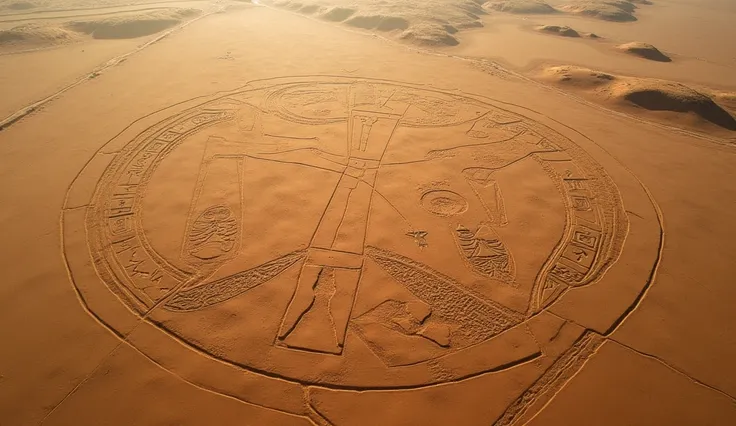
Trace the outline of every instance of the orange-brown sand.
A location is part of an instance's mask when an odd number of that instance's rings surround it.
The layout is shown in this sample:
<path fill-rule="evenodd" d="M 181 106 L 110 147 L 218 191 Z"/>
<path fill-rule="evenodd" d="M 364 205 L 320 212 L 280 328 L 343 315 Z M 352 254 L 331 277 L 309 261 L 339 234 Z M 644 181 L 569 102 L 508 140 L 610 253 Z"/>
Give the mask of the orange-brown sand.
<path fill-rule="evenodd" d="M 735 227 L 736 60 L 733 55 L 736 9 L 728 0 L 595 0 L 413 1 L 343 0 L 179 1 L 1 0 L 0 5 L 0 247 L 0 425 L 310 425 L 325 426 L 424 425 L 545 426 L 554 425 L 736 425 L 736 318 L 733 314 Z"/>

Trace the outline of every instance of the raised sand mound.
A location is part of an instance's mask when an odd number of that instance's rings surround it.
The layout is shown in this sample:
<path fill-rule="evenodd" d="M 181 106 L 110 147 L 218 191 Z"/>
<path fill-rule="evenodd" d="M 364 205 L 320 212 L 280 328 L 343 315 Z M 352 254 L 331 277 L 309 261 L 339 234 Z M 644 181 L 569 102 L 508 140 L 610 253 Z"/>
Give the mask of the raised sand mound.
<path fill-rule="evenodd" d="M 311 2 L 288 0 L 278 0 L 270 3 L 274 6 L 319 18 L 331 22 L 338 22 L 356 28 L 387 33 L 401 40 L 425 46 L 450 46 L 458 44 L 458 40 L 453 36 L 459 29 L 483 26 L 479 16 L 486 13 L 481 6 L 482 1 L 470 0 L 425 0 L 421 5 L 409 2 L 388 2 L 384 0 L 318 0 Z"/>
<path fill-rule="evenodd" d="M 320 16 L 324 19 L 335 22 L 341 22 L 349 18 L 355 14 L 355 9 L 340 7 L 333 7 L 328 10 Z M 308 6 L 304 6 L 303 8 Z M 314 6 L 316 5 L 309 5 Z"/>
<path fill-rule="evenodd" d="M 567 66 L 548 67 L 542 71 L 541 79 L 558 85 L 572 87 L 578 89 L 592 89 L 608 85 L 618 78 L 614 75 L 581 67 Z"/>
<path fill-rule="evenodd" d="M 51 26 L 43 26 L 36 24 L 24 24 L 10 29 L 0 30 L 0 47 L 7 48 L 31 48 L 65 43 L 75 40 L 75 34 L 62 28 Z"/>
<path fill-rule="evenodd" d="M 181 9 L 169 11 L 158 11 L 145 14 L 130 15 L 83 21 L 67 22 L 66 27 L 71 30 L 89 35 L 97 39 L 123 39 L 134 38 L 154 34 L 177 25 L 182 22 L 196 15 L 201 12 L 194 9 Z"/>
<path fill-rule="evenodd" d="M 713 97 L 717 103 L 725 108 L 730 111 L 732 115 L 736 115 L 736 92 L 714 92 Z"/>
<path fill-rule="evenodd" d="M 633 42 L 629 43 L 623 44 L 617 46 L 617 49 L 629 54 L 651 60 L 662 62 L 671 62 L 671 59 L 666 55 L 650 44 L 639 42 Z"/>
<path fill-rule="evenodd" d="M 298 11 L 303 14 L 310 15 L 314 14 L 320 11 L 320 6 L 315 4 L 310 4 L 312 5 L 303 5 Z"/>
<path fill-rule="evenodd" d="M 645 109 L 655 111 L 669 111 L 685 113 L 692 113 L 712 123 L 729 130 L 736 131 L 736 119 L 713 100 L 709 97 L 680 83 L 668 82 L 659 80 L 639 79 L 620 82 L 612 88 L 612 94 Z"/>
<path fill-rule="evenodd" d="M 562 5 L 558 8 L 567 13 L 591 17 L 604 20 L 618 22 L 623 22 L 636 21 L 637 19 L 634 15 L 637 6 L 628 1 L 620 0 L 584 0 L 582 1 L 576 1 Z"/>
<path fill-rule="evenodd" d="M 618 104 L 625 106 L 642 108 L 649 111 L 679 113 L 691 115 L 725 129 L 736 131 L 736 119 L 709 96 L 680 83 L 653 79 L 618 76 L 588 69 L 571 66 L 561 66 L 544 69 L 540 77 L 541 79 L 563 87 L 580 90 L 602 102 L 606 102 Z"/>
<path fill-rule="evenodd" d="M 401 34 L 400 39 L 421 45 L 430 47 L 435 46 L 456 46 L 459 42 L 451 33 L 458 31 L 455 29 L 441 28 L 433 25 L 417 25 Z"/>
<path fill-rule="evenodd" d="M 381 31 L 404 30 L 409 27 L 409 22 L 403 18 L 390 16 L 372 15 L 359 15 L 351 17 L 344 22 L 348 25 L 364 29 L 375 29 Z"/>
<path fill-rule="evenodd" d="M 546 14 L 555 13 L 556 11 L 553 7 L 542 1 L 532 0 L 504 0 L 502 1 L 491 1 L 483 4 L 483 8 L 487 9 L 509 13 L 518 14 Z"/>
<path fill-rule="evenodd" d="M 567 37 L 580 37 L 579 33 L 573 29 L 567 26 L 544 25 L 536 28 L 538 31 Z"/>

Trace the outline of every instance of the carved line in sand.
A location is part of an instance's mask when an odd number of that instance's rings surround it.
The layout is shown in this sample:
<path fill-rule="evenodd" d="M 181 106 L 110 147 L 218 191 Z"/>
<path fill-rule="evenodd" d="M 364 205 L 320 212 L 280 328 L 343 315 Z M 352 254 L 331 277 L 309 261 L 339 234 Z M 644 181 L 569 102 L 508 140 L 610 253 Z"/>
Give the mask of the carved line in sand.
<path fill-rule="evenodd" d="M 302 82 L 266 88 L 264 105 L 247 104 L 229 97 L 189 110 L 148 129 L 121 150 L 101 180 L 87 218 L 88 239 L 95 266 L 104 283 L 126 304 L 144 316 L 157 305 L 173 312 L 192 312 L 227 301 L 269 281 L 295 264 L 300 264 L 299 280 L 274 342 L 277 346 L 342 357 L 347 330 L 352 329 L 389 368 L 411 365 L 394 359 L 364 332 L 368 325 L 378 324 L 401 334 L 423 339 L 438 347 L 438 354 L 460 351 L 500 335 L 547 307 L 570 288 L 593 284 L 618 257 L 627 228 L 616 186 L 590 157 L 569 141 L 539 125 L 499 109 L 449 93 L 416 88 L 391 82 L 328 82 Z M 365 236 L 372 199 L 383 198 L 405 221 L 410 222 L 374 185 L 395 128 L 443 127 L 467 123 L 469 142 L 450 149 L 431 151 L 417 162 L 452 157 L 458 150 L 486 148 L 508 140 L 535 146 L 530 157 L 537 161 L 559 189 L 568 210 L 565 234 L 538 274 L 526 313 L 520 313 L 463 288 L 462 284 L 415 259 L 377 247 L 366 247 Z M 214 272 L 237 255 L 242 237 L 243 165 L 250 158 L 330 171 L 340 176 L 308 247 L 287 253 L 233 275 L 207 281 Z M 186 138 L 214 124 L 232 121 L 243 131 L 280 142 L 239 144 L 211 138 L 205 151 L 182 242 L 181 259 L 186 266 L 178 268 L 158 254 L 147 241 L 141 222 L 141 201 L 152 173 L 163 159 Z M 486 211 L 487 221 L 467 224 L 462 219 L 469 206 L 466 197 L 453 189 L 424 191 L 417 202 L 432 215 L 457 221 L 454 229 L 425 231 L 412 226 L 407 233 L 420 249 L 428 246 L 433 232 L 453 232 L 458 254 L 473 273 L 514 286 L 515 260 L 497 232 L 510 223 L 500 184 L 493 178 L 493 168 L 471 167 L 458 171 Z M 272 134 L 261 131 L 258 122 L 263 113 L 308 126 L 348 123 L 347 156 L 290 144 L 319 138 Z M 365 261 L 369 259 L 429 307 L 418 310 L 402 301 L 388 299 L 358 316 L 351 313 Z M 565 375 L 547 371 L 507 413 L 503 424 L 511 424 Z M 224 180 L 235 182 L 230 204 L 209 196 L 211 183 Z M 343 114 L 319 107 L 302 116 L 292 111 L 308 100 L 346 108 Z M 596 348 L 587 343 L 578 343 L 566 353 L 572 358 L 585 360 Z M 321 84 L 349 85 L 347 100 L 321 91 Z M 478 118 L 462 118 L 461 108 L 468 103 L 490 110 Z M 423 113 L 389 112 L 383 106 L 405 101 Z M 430 361 L 440 382 L 458 380 L 438 363 Z M 313 342 L 304 328 L 323 327 L 328 337 Z M 345 233 L 345 216 L 360 217 L 358 232 Z M 451 97 L 452 102 L 421 98 L 422 90 Z M 568 362 L 564 355 L 551 369 L 569 371 Z M 490 141 L 494 131 L 513 134 L 505 140 Z M 552 161 L 536 153 L 557 152 L 560 157 Z"/>
<path fill-rule="evenodd" d="M 366 254 L 413 294 L 433 308 L 433 312 L 443 318 L 451 319 L 459 325 L 458 333 L 462 334 L 469 346 L 486 340 L 524 321 L 524 316 L 495 302 L 488 300 L 482 300 L 469 292 L 462 289 L 462 285 L 425 265 L 403 256 L 373 247 L 369 247 Z"/>
<path fill-rule="evenodd" d="M 568 226 L 563 239 L 539 274 L 536 281 L 529 312 L 537 312 L 550 304 L 571 288 L 586 286 L 598 280 L 617 259 L 624 241 L 628 226 L 628 221 L 620 205 L 620 196 L 614 184 L 601 168 L 595 164 L 586 156 L 580 156 L 575 165 L 565 162 L 553 163 L 537 159 L 545 170 L 552 176 L 555 183 L 565 196 L 563 198 L 567 208 Z M 576 166 L 582 166 L 591 171 L 599 171 L 595 177 L 580 172 Z M 567 149 L 573 157 L 580 148 L 571 147 Z"/>
<path fill-rule="evenodd" d="M 473 271 L 486 277 L 497 279 L 506 283 L 514 282 L 515 268 L 513 257 L 498 236 L 489 225 L 483 224 L 475 230 L 471 230 L 459 224 L 456 230 L 456 240 L 467 263 Z"/>
<path fill-rule="evenodd" d="M 547 401 L 551 400 L 562 387 L 579 371 L 590 356 L 594 354 L 606 338 L 592 331 L 586 330 L 576 342 L 552 365 L 548 368 L 540 378 L 514 401 L 494 424 L 494 426 L 508 426 L 520 424 L 526 413 L 535 408 L 540 411 Z"/>
<path fill-rule="evenodd" d="M 179 287 L 196 274 L 194 269 L 187 271 L 181 270 L 154 252 L 146 240 L 141 223 L 141 198 L 148 180 L 160 161 L 186 137 L 208 126 L 233 117 L 232 111 L 202 109 L 182 115 L 168 122 L 165 128 L 146 132 L 124 148 L 109 167 L 99 184 L 92 210 L 87 217 L 88 240 L 97 272 L 113 292 L 139 313 L 146 312 L 173 290 Z"/>

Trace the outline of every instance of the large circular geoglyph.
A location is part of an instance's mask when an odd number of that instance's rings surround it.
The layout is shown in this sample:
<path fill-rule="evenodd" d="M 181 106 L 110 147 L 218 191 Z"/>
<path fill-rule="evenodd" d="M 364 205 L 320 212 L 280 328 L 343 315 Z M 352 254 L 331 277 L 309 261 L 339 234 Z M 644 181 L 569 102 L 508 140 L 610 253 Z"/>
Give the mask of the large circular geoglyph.
<path fill-rule="evenodd" d="M 303 389 L 357 390 L 412 389 L 462 380 L 537 360 L 545 367 L 527 389 L 531 393 L 497 421 L 511 425 L 555 382 L 549 371 L 561 371 L 584 360 L 638 300 L 655 265 L 660 230 L 654 208 L 637 180 L 588 140 L 538 114 L 484 98 L 384 80 L 316 77 L 275 79 L 251 83 L 244 89 L 182 104 L 139 120 L 102 148 L 81 173 L 68 193 L 63 219 L 64 251 L 74 285 L 90 313 L 136 349 L 172 373 L 205 388 L 296 414 L 304 414 L 301 402 L 288 402 L 291 391 L 299 401 Z M 566 319 L 581 326 L 579 331 L 554 325 Z"/>

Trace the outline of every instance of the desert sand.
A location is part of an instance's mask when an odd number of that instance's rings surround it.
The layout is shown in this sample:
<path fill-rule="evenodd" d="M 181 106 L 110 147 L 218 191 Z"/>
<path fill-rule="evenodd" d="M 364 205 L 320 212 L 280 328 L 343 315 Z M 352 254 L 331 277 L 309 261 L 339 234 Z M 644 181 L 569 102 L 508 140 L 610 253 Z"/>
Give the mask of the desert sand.
<path fill-rule="evenodd" d="M 736 316 L 733 312 L 736 241 L 736 49 L 736 6 L 726 0 L 597 0 L 413 1 L 343 0 L 177 1 L 1 0 L 0 13 L 0 223 L 3 235 L 0 296 L 0 425 L 367 425 L 530 425 L 736 425 Z"/>

